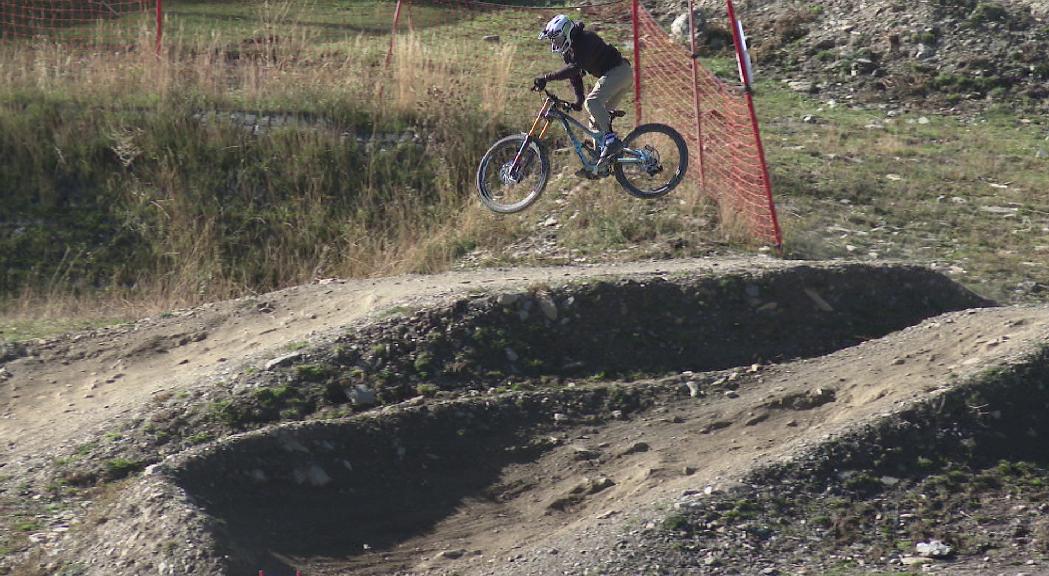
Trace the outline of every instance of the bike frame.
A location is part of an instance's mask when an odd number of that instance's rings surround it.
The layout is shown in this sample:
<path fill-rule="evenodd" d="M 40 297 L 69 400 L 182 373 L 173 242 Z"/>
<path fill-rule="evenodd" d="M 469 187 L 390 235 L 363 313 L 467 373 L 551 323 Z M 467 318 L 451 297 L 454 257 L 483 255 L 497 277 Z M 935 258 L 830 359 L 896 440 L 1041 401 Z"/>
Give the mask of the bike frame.
<path fill-rule="evenodd" d="M 573 117 L 560 109 L 565 103 L 548 95 L 529 131 L 511 166 L 511 174 L 515 174 L 520 166 L 520 161 L 529 143 L 534 136 L 539 141 L 545 136 L 551 124 L 555 121 L 559 121 L 573 144 L 575 152 L 585 169 L 594 174 L 598 166 L 598 162 L 592 162 L 584 152 L 584 142 L 576 136 L 573 126 L 587 134 L 596 141 L 604 136 L 602 132 L 591 130 Z M 624 148 L 620 157 L 614 160 L 620 164 L 641 164 L 645 162 L 644 154 L 628 148 Z"/>

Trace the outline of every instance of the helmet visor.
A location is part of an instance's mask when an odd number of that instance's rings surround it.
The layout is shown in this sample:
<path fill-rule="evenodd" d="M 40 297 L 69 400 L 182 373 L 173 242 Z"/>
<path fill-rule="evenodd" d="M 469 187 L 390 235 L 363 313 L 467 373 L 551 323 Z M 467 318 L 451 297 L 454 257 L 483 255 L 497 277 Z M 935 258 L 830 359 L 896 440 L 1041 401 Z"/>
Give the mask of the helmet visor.
<path fill-rule="evenodd" d="M 556 53 L 563 53 L 570 46 L 571 42 L 569 35 L 573 28 L 573 23 L 565 15 L 558 15 L 548 22 L 539 36 L 539 39 L 549 39 L 551 42 L 551 50 Z"/>
<path fill-rule="evenodd" d="M 551 41 L 551 51 L 560 53 L 565 49 L 567 42 L 567 37 L 559 30 L 545 36 Z"/>

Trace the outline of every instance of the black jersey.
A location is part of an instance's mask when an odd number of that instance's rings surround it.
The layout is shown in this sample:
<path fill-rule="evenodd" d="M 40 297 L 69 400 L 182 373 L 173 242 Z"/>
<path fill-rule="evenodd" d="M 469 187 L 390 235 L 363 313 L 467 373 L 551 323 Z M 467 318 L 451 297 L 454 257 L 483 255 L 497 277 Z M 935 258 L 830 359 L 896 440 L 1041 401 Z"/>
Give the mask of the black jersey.
<path fill-rule="evenodd" d="M 566 66 L 557 72 L 548 75 L 548 80 L 558 80 L 567 79 L 574 75 L 584 72 L 598 78 L 602 77 L 609 71 L 622 63 L 624 59 L 618 49 L 607 43 L 596 33 L 586 30 L 584 23 L 579 23 L 572 30 L 572 40 L 570 48 L 562 54 Z"/>
<path fill-rule="evenodd" d="M 577 103 L 582 104 L 584 96 L 582 76 L 586 73 L 598 78 L 602 77 L 614 68 L 626 61 L 617 48 L 607 43 L 596 33 L 586 30 L 584 23 L 578 23 L 573 29 L 571 35 L 572 40 L 571 47 L 562 54 L 566 67 L 545 76 L 547 80 L 570 80 L 576 95 Z"/>

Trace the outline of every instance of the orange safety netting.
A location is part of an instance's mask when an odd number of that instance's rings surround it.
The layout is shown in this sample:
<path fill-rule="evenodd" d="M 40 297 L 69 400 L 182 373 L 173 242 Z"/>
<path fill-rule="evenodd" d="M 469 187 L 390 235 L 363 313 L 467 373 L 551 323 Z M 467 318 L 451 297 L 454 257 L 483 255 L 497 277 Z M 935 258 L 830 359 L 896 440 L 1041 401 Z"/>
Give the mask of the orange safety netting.
<path fill-rule="evenodd" d="M 690 160 L 689 177 L 720 206 L 723 217 L 743 226 L 751 237 L 760 242 L 780 247 L 781 239 L 763 151 L 750 97 L 742 87 L 724 82 L 691 57 L 689 48 L 670 37 L 642 5 L 634 11 L 630 0 L 616 0 L 577 7 L 537 7 L 470 0 L 401 0 L 394 11 L 390 55 L 399 29 L 418 29 L 411 7 L 446 10 L 448 19 L 460 19 L 471 12 L 503 10 L 507 27 L 539 31 L 547 19 L 560 12 L 599 26 L 601 36 L 621 49 L 631 61 L 640 80 L 635 105 L 635 121 L 665 123 L 675 128 L 688 141 Z"/>
<path fill-rule="evenodd" d="M 638 11 L 638 38 L 640 45 L 641 93 L 640 97 L 643 122 L 662 122 L 674 127 L 685 137 L 689 147 L 691 176 L 699 181 L 702 189 L 738 220 L 755 239 L 777 246 L 782 243 L 757 124 L 752 115 L 752 102 L 743 88 L 725 83 L 691 57 L 690 51 L 667 35 L 643 6 Z"/>
<path fill-rule="evenodd" d="M 0 40 L 40 37 L 61 41 L 80 42 L 102 42 L 128 38 L 140 32 L 143 26 L 149 27 L 159 41 L 162 17 L 157 0 L 0 0 Z"/>
<path fill-rule="evenodd" d="M 533 34 L 552 16 L 560 11 L 600 28 L 601 35 L 620 48 L 632 62 L 638 82 L 634 107 L 635 121 L 667 123 L 685 136 L 690 156 L 689 178 L 720 205 L 723 217 L 743 226 L 756 241 L 780 246 L 781 237 L 751 95 L 738 85 L 724 82 L 704 67 L 685 44 L 672 39 L 643 6 L 630 0 L 608 0 L 587 6 L 554 8 L 473 0 L 401 0 L 384 4 L 392 21 L 390 55 L 399 29 L 421 30 L 455 22 L 479 11 L 500 11 L 505 29 Z M 162 31 L 161 0 L 0 0 L 0 40 L 40 36 L 65 40 L 108 42 L 149 26 L 155 31 L 158 47 Z"/>

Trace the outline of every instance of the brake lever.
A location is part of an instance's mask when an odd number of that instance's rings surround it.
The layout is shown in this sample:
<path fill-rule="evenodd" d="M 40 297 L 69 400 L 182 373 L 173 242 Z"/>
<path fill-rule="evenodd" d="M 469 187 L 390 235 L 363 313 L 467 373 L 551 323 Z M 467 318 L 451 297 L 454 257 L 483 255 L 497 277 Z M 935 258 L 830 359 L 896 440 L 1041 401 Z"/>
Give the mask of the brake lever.
<path fill-rule="evenodd" d="M 552 100 L 557 107 L 566 111 L 570 109 L 570 105 L 566 101 L 562 100 L 553 94 L 548 91 L 546 91 L 547 96 Z"/>

